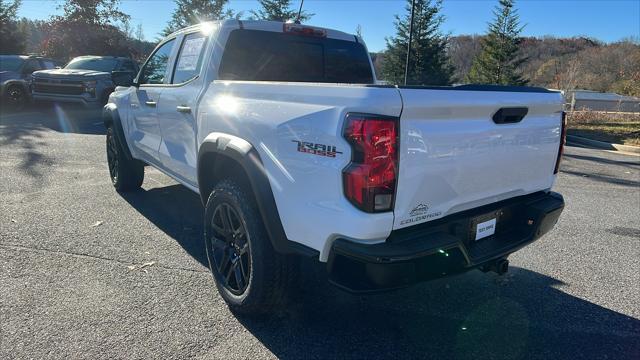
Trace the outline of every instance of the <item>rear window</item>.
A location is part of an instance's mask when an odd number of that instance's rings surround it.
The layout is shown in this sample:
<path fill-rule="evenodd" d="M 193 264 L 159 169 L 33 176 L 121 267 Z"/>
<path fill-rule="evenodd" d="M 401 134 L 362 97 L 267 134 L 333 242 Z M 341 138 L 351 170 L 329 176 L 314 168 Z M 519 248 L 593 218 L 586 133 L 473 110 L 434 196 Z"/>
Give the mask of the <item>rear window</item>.
<path fill-rule="evenodd" d="M 222 59 L 219 71 L 219 79 L 226 80 L 308 82 L 349 83 L 360 83 L 369 84 L 374 82 L 367 52 L 363 45 L 354 41 L 348 41 L 265 31 L 249 30 L 233 30 L 230 35 Z"/>

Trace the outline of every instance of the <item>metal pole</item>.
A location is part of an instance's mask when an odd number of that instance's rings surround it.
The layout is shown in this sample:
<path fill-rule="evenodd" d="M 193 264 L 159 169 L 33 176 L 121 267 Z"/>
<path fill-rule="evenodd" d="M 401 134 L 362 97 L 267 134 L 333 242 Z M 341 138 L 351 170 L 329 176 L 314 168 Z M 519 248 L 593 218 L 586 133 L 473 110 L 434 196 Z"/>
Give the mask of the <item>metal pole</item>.
<path fill-rule="evenodd" d="M 411 51 L 412 35 L 414 22 L 414 18 L 415 0 L 412 0 L 411 15 L 410 19 L 409 38 L 407 46 L 407 51 L 405 67 L 404 79 L 404 83 L 405 87 L 407 84 L 407 80 L 409 71 L 410 55 Z"/>

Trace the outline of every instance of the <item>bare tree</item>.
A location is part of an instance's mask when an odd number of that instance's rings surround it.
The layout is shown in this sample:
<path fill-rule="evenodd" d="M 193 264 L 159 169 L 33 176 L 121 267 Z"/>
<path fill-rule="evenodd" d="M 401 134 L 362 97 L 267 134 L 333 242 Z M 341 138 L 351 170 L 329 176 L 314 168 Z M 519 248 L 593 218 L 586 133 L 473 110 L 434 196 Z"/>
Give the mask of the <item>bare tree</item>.
<path fill-rule="evenodd" d="M 143 28 L 141 23 L 139 23 L 136 28 L 136 32 L 135 36 L 136 40 L 140 41 L 141 42 L 145 41 Z"/>

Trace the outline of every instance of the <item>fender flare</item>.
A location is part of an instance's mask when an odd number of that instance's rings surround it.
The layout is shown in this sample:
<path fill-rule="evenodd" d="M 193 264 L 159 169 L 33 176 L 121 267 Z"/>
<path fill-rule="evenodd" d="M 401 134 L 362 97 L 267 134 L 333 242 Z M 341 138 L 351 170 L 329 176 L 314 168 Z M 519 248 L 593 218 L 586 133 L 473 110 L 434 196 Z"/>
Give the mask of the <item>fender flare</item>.
<path fill-rule="evenodd" d="M 102 114 L 102 118 L 105 128 L 112 126 L 114 130 L 114 134 L 118 140 L 119 144 L 121 144 L 121 149 L 128 160 L 133 160 L 133 157 L 128 147 L 119 115 L 116 104 L 111 103 L 107 103 L 103 108 Z"/>
<path fill-rule="evenodd" d="M 258 152 L 249 142 L 243 139 L 229 134 L 219 133 L 213 133 L 205 138 L 198 152 L 198 183 L 203 185 L 206 180 L 206 172 L 201 170 L 204 158 L 212 154 L 223 155 L 238 163 L 247 176 L 247 181 L 251 187 L 264 225 L 273 247 L 277 252 L 285 254 L 300 254 L 306 256 L 319 256 L 319 252 L 306 246 L 288 239 L 284 230 L 279 214 L 268 175 Z M 205 207 L 209 194 L 201 192 L 201 199 Z"/>

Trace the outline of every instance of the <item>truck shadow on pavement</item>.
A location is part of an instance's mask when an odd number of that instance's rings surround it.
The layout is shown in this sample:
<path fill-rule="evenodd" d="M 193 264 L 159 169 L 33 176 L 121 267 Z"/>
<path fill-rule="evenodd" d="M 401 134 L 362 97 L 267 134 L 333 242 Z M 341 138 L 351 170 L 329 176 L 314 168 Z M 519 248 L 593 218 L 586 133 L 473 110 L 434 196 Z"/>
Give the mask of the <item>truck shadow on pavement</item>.
<path fill-rule="evenodd" d="M 208 268 L 208 262 L 202 239 L 203 229 L 202 221 L 204 212 L 199 196 L 184 186 L 174 185 L 133 192 L 121 193 L 122 198 L 126 201 L 141 214 L 161 230 L 176 241 L 187 253 L 201 264 Z"/>
<path fill-rule="evenodd" d="M 565 293 L 561 289 L 567 285 L 547 276 L 521 268 L 514 268 L 506 277 L 483 274 L 477 271 L 420 285 L 399 291 L 375 295 L 359 296 L 344 293 L 323 282 L 308 282 L 303 288 L 303 294 L 282 314 L 264 319 L 237 317 L 247 329 L 279 358 L 287 359 L 308 358 L 390 358 L 460 358 L 464 359 L 499 358 L 513 359 L 536 358 L 597 358 L 636 359 L 640 351 L 640 321 Z"/>
<path fill-rule="evenodd" d="M 472 271 L 466 274 L 434 281 L 397 291 L 370 295 L 355 295 L 346 293 L 329 285 L 318 263 L 305 262 L 301 263 L 301 281 L 285 311 L 262 317 L 235 316 L 242 325 L 278 358 L 289 359 L 312 358 L 326 359 L 337 358 L 464 358 L 600 358 L 633 359 L 640 355 L 640 321 L 632 317 L 613 311 L 570 294 L 571 285 L 542 274 L 515 266 L 504 277 Z M 138 211 L 181 245 L 192 257 L 205 266 L 207 261 L 202 241 L 202 208 L 199 197 L 179 184 L 121 195 Z"/>

